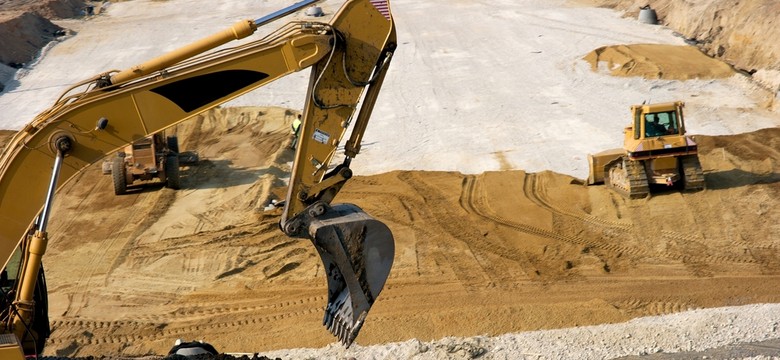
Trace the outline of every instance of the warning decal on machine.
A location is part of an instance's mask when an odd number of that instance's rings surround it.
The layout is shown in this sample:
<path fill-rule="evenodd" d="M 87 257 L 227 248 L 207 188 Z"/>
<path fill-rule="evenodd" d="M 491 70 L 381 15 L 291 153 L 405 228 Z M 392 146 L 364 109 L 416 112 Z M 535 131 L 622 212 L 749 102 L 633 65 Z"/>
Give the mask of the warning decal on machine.
<path fill-rule="evenodd" d="M 328 144 L 330 136 L 329 134 L 319 129 L 315 129 L 313 136 L 314 140 L 323 144 Z"/>

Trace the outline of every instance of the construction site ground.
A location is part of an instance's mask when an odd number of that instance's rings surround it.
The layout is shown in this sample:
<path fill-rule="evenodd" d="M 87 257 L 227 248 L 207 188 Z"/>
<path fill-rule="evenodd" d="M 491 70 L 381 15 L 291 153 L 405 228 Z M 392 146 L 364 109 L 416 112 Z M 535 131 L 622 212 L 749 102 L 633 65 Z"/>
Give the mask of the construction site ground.
<path fill-rule="evenodd" d="M 733 134 L 697 135 L 707 190 L 691 193 L 659 186 L 648 199 L 628 200 L 601 186 L 585 186 L 580 165 L 586 154 L 524 167 L 518 158 L 539 156 L 528 149 L 550 143 L 518 135 L 518 146 L 529 146 L 524 153 L 505 143 L 507 150 L 481 153 L 497 165 L 495 170 L 471 171 L 475 166 L 452 170 L 379 170 L 378 161 L 364 163 L 370 169 L 349 181 L 335 201 L 354 203 L 389 226 L 396 239 L 395 262 L 389 280 L 355 343 L 361 346 L 417 340 L 428 341 L 450 337 L 497 336 L 502 334 L 620 323 L 646 316 L 673 314 L 698 309 L 780 302 L 780 132 L 778 116 L 771 106 L 775 95 L 744 85 L 748 90 L 732 99 L 736 104 L 755 95 L 762 107 L 735 106 L 728 111 L 749 125 L 710 123 L 701 107 L 692 109 L 692 128 Z M 208 341 L 224 352 L 254 352 L 327 346 L 335 341 L 321 325 L 327 293 L 321 261 L 308 241 L 285 237 L 278 229 L 280 210 L 269 206 L 271 200 L 283 198 L 293 155 L 289 148 L 290 126 L 297 106 L 232 106 L 210 110 L 168 131 L 178 135 L 181 149 L 198 152 L 200 163 L 182 168 L 182 190 L 174 191 L 156 183 L 134 185 L 127 196 L 114 196 L 111 178 L 95 163 L 58 192 L 49 229 L 51 239 L 44 263 L 48 282 L 52 333 L 44 354 L 54 356 L 140 356 L 166 353 L 176 339 Z M 733 68 L 714 65 L 711 58 L 687 48 L 619 45 L 571 55 L 599 74 L 652 80 L 660 72 L 674 81 L 697 78 L 707 84 L 679 90 L 696 104 L 695 89 L 706 89 L 706 97 L 730 94 L 723 84 L 748 84 L 746 80 L 735 80 Z M 387 137 L 368 135 L 368 159 L 393 158 L 394 154 Z M 610 119 L 609 131 L 615 146 L 628 119 Z M 429 132 L 420 139 L 428 150 L 434 146 L 441 132 Z M 665 97 L 675 93 L 678 83 L 664 83 Z M 766 329 L 766 338 L 780 338 L 780 328 Z M 495 108 L 495 115 L 505 117 L 510 110 Z M 617 104 L 625 118 L 630 104 Z M 403 147 L 400 158 L 416 154 Z M 447 160 L 447 150 L 431 156 Z M 667 63 L 671 52 L 681 64 Z M 378 122 L 377 126 L 387 132 L 389 124 Z M 641 80 L 625 80 L 642 88 Z M 549 163 L 552 170 L 535 169 Z M 464 152 L 460 156 L 479 162 Z"/>
<path fill-rule="evenodd" d="M 662 188 L 649 199 L 629 201 L 600 186 L 584 186 L 582 180 L 552 172 L 497 171 L 468 176 L 455 172 L 398 171 L 353 179 L 339 196 L 339 201 L 355 203 L 390 226 L 395 235 L 397 251 L 393 271 L 357 342 L 363 345 L 402 341 L 413 338 L 426 341 L 449 336 L 499 335 L 504 333 L 622 322 L 637 317 L 724 306 L 780 302 L 777 210 L 780 176 L 774 171 L 780 158 L 780 128 L 732 136 L 699 137 L 708 190 L 688 194 Z M 54 218 L 50 227 L 52 238 L 46 261 L 53 332 L 46 353 L 62 355 L 136 354 L 164 354 L 176 338 L 207 340 L 225 352 L 323 346 L 334 341 L 319 325 L 327 291 L 320 261 L 309 241 L 286 238 L 277 228 L 279 210 L 264 210 L 270 199 L 279 198 L 293 152 L 287 148 L 291 118 L 283 108 L 219 108 L 176 128 L 184 149 L 198 149 L 201 163 L 182 170 L 182 190 L 174 191 L 153 183 L 139 186 L 126 196 L 113 196 L 111 179 L 96 164 L 59 193 Z"/>

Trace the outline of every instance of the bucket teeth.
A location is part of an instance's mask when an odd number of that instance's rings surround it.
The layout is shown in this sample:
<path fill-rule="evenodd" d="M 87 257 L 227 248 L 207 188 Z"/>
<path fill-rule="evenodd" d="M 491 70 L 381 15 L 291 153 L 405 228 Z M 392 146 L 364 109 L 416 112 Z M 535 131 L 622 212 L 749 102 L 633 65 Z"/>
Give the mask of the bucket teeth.
<path fill-rule="evenodd" d="M 350 346 L 357 336 L 372 305 L 382 289 L 390 271 L 394 254 L 394 242 L 392 234 L 387 226 L 369 216 L 356 206 L 349 204 L 339 204 L 332 207 L 325 206 L 326 211 L 316 218 L 310 220 L 308 227 L 309 236 L 320 256 L 328 280 L 328 301 L 323 319 L 323 324 L 329 332 L 338 338 L 346 347 Z"/>
<path fill-rule="evenodd" d="M 348 289 L 344 288 L 334 301 L 329 303 L 325 311 L 325 315 L 323 325 L 347 347 L 349 347 L 358 333 L 362 325 L 362 319 L 366 315 L 360 316 L 359 320 L 353 318 L 353 310 L 351 300 Z"/>

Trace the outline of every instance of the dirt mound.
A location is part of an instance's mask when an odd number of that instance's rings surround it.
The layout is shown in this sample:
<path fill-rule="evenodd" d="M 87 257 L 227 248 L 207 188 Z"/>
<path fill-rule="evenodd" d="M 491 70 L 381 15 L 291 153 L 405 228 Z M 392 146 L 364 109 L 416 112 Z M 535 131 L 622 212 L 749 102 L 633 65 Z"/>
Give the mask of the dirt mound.
<path fill-rule="evenodd" d="M 16 131 L 8 130 L 0 130 L 0 149 L 4 149 L 8 142 L 15 133 L 16 135 Z"/>
<path fill-rule="evenodd" d="M 674 29 L 709 55 L 753 74 L 773 91 L 777 91 L 780 86 L 780 44 L 776 41 L 780 36 L 780 28 L 776 26 L 777 15 L 780 11 L 780 3 L 770 0 L 755 0 L 726 2 L 720 1 L 688 1 L 658 0 L 650 2 L 643 0 L 588 0 L 588 2 L 602 6 L 612 7 L 626 12 L 626 16 L 636 18 L 641 7 L 649 4 L 657 12 L 660 23 Z"/>
<path fill-rule="evenodd" d="M 31 61 L 35 58 L 42 47 L 54 38 L 57 33 L 63 29 L 47 19 L 33 12 L 26 12 L 17 16 L 4 19 L 0 18 L 0 33 L 4 34 L 0 39 L 0 62 L 15 68 L 18 68 Z"/>
<path fill-rule="evenodd" d="M 0 91 L 3 91 L 8 80 L 12 77 L 13 69 L 17 69 L 34 60 L 45 45 L 57 37 L 64 34 L 64 29 L 49 20 L 54 19 L 69 18 L 82 15 L 85 8 L 85 2 L 81 0 L 48 0 L 44 1 L 32 0 L 23 0 L 19 1 L 0 1 L 0 54 Z"/>
<path fill-rule="evenodd" d="M 638 76 L 650 79 L 661 79 L 676 80 L 725 78 L 736 74 L 728 64 L 708 57 L 695 47 L 652 44 L 637 44 L 635 45 L 621 45 L 605 46 L 592 51 L 583 58 L 591 64 L 593 71 L 603 69 L 615 76 Z"/>
<path fill-rule="evenodd" d="M 86 6 L 85 1 L 81 0 L 15 0 L 13 1 L 0 1 L 0 18 L 5 16 L 12 17 L 16 14 L 27 12 L 31 12 L 48 19 L 58 19 L 75 17 L 82 15 Z"/>
<path fill-rule="evenodd" d="M 699 137 L 708 189 L 694 194 L 662 189 L 649 199 L 628 201 L 601 186 L 585 187 L 580 179 L 551 172 L 498 171 L 469 176 L 454 172 L 396 171 L 380 175 L 355 177 L 346 185 L 336 202 L 353 202 L 391 227 L 396 239 L 395 264 L 388 283 L 356 342 L 365 345 L 417 339 L 424 341 L 451 336 L 495 335 L 512 332 L 620 322 L 642 316 L 672 313 L 690 309 L 780 301 L 777 227 L 780 174 L 775 173 L 780 157 L 777 128 L 731 137 Z M 283 188 L 292 154 L 286 147 L 293 112 L 275 108 L 231 108 L 214 110 L 177 127 L 183 150 L 198 150 L 203 163 L 183 170 L 183 190 L 174 191 L 150 184 L 127 196 L 113 196 L 110 180 L 94 165 L 59 192 L 50 224 L 51 245 L 46 259 L 53 333 L 46 354 L 65 356 L 164 354 L 176 338 L 206 340 L 225 352 L 259 352 L 272 349 L 325 346 L 335 340 L 320 326 L 327 289 L 320 260 L 309 242 L 287 238 L 278 230 L 279 210 L 262 211 L 269 199 Z"/>

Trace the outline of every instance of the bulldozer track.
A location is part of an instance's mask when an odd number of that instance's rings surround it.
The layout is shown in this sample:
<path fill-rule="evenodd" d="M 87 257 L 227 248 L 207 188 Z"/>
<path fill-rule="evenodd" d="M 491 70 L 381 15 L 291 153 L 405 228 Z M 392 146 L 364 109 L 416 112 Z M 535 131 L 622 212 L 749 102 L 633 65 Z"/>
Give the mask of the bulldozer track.
<path fill-rule="evenodd" d="M 604 182 L 607 187 L 627 198 L 634 199 L 640 199 L 646 197 L 649 193 L 649 187 L 646 173 L 643 161 L 636 161 L 628 160 L 623 156 L 608 163 L 605 167 L 607 173 Z"/>
<path fill-rule="evenodd" d="M 699 160 L 698 155 L 689 155 L 680 157 L 680 161 L 684 179 L 684 186 L 686 191 L 697 191 L 705 188 L 705 181 L 702 168 Z"/>
<path fill-rule="evenodd" d="M 488 243 L 481 234 L 476 231 L 475 226 L 448 221 L 442 221 L 442 219 L 455 219 L 462 218 L 462 214 L 456 214 L 450 207 L 450 202 L 442 195 L 441 190 L 435 188 L 418 179 L 415 173 L 404 173 L 398 176 L 419 193 L 423 195 L 428 208 L 436 209 L 437 212 L 444 212 L 446 215 L 429 214 L 428 218 L 432 220 L 446 233 L 459 243 L 466 247 L 468 256 L 482 271 L 478 273 L 473 272 L 474 267 L 461 261 L 447 261 L 441 260 L 442 264 L 449 263 L 453 268 L 454 273 L 466 288 L 478 288 L 489 282 L 495 282 L 496 271 L 492 270 L 493 265 L 485 259 L 485 254 L 480 254 L 479 249 L 490 249 L 491 253 L 517 261 L 527 260 L 522 254 L 495 243 Z M 444 256 L 444 253 L 438 252 L 436 256 Z M 488 278 L 492 281 L 484 281 Z"/>
<path fill-rule="evenodd" d="M 632 298 L 617 302 L 612 304 L 621 310 L 632 311 L 639 311 L 643 314 L 650 316 L 671 314 L 694 309 L 697 307 L 683 301 L 665 301 L 661 300 L 655 301 L 651 301 L 635 298 Z"/>
<path fill-rule="evenodd" d="M 634 224 L 624 222 L 612 221 L 604 219 L 581 212 L 569 210 L 559 206 L 552 202 L 547 194 L 547 185 L 545 179 L 535 174 L 530 174 L 526 173 L 523 191 L 527 198 L 539 206 L 556 214 L 569 217 L 583 222 L 590 225 L 613 228 L 623 230 L 630 230 Z"/>
<path fill-rule="evenodd" d="M 64 319 L 52 321 L 52 328 L 62 335 L 50 340 L 59 344 L 76 343 L 83 345 L 89 345 L 105 343 L 122 344 L 140 341 L 167 340 L 178 337 L 194 337 L 205 330 L 238 328 L 253 324 L 271 323 L 286 319 L 321 313 L 326 302 L 326 295 L 316 295 L 278 303 L 259 306 L 246 305 L 246 300 L 240 303 L 221 302 L 207 303 L 195 303 L 189 308 L 164 314 L 153 314 L 145 315 L 134 313 L 131 320 L 106 321 L 81 319 Z M 240 319 L 233 321 L 211 321 L 238 316 Z M 164 325 L 174 320 L 182 325 L 170 327 Z M 132 335 L 125 334 L 105 335 L 128 331 L 136 333 Z M 84 337 L 84 330 L 92 335 Z M 263 316 L 252 316 L 255 312 Z"/>
<path fill-rule="evenodd" d="M 504 226 L 529 234 L 590 248 L 596 248 L 615 253 L 630 254 L 636 256 L 644 256 L 644 253 L 638 249 L 607 243 L 587 240 L 583 238 L 566 235 L 509 220 L 490 211 L 490 207 L 485 202 L 484 196 L 478 193 L 482 191 L 479 187 L 475 176 L 466 176 L 463 185 L 461 199 L 461 206 L 463 206 L 470 212 L 497 223 Z"/>
<path fill-rule="evenodd" d="M 240 331 L 228 329 L 241 328 L 245 329 L 246 326 L 277 322 L 281 320 L 321 313 L 322 308 L 310 308 L 303 310 L 295 311 L 279 314 L 248 318 L 232 321 L 212 321 L 207 323 L 192 325 L 183 325 L 171 328 L 160 329 L 164 324 L 157 322 L 143 323 L 139 322 L 115 321 L 110 322 L 86 320 L 63 320 L 53 323 L 52 329 L 64 332 L 68 329 L 74 329 L 73 333 L 50 339 L 53 344 L 75 343 L 80 345 L 113 344 L 131 344 L 137 342 L 150 342 L 156 340 L 162 340 L 169 341 L 176 338 L 196 337 L 206 331 L 217 329 L 225 329 L 225 331 Z M 114 335 L 110 336 L 102 335 L 102 332 L 111 332 L 121 329 L 125 331 L 129 328 L 138 332 L 145 331 L 154 333 L 147 335 L 143 334 L 129 335 Z M 84 336 L 83 328 L 95 331 L 91 336 Z"/>

